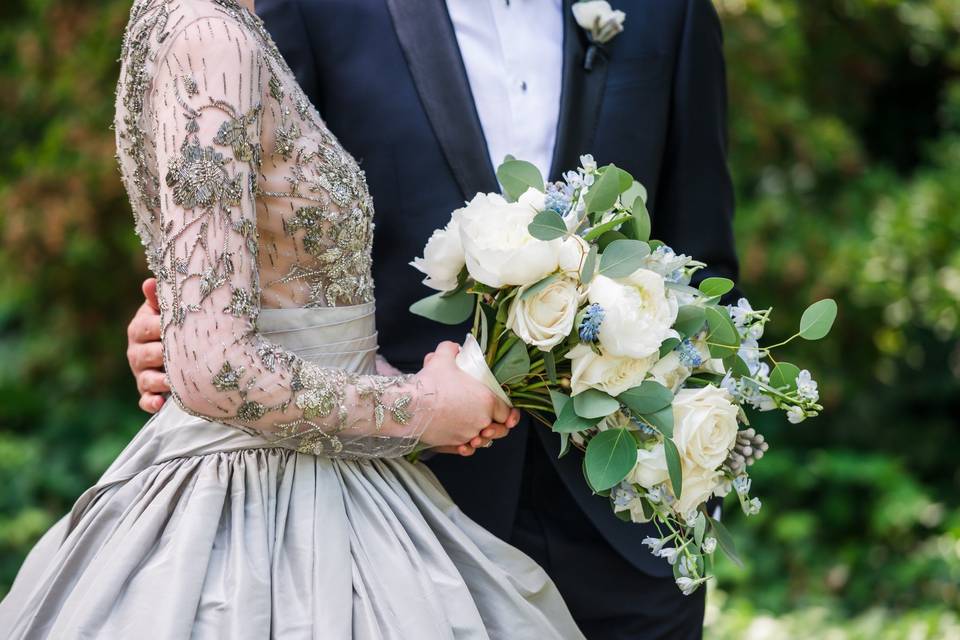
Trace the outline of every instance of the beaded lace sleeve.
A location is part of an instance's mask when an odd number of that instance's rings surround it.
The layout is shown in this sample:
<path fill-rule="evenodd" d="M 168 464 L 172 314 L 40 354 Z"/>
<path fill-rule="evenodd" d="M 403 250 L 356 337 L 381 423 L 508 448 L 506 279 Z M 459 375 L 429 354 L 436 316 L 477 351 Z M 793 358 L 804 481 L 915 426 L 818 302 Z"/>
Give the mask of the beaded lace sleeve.
<path fill-rule="evenodd" d="M 433 394 L 417 377 L 358 375 L 308 362 L 259 335 L 256 326 L 260 305 L 258 209 L 265 215 L 260 182 L 264 166 L 279 152 L 262 144 L 265 104 L 277 82 L 272 61 L 250 31 L 224 17 L 203 18 L 178 30 L 158 57 L 146 102 L 148 155 L 156 155 L 156 206 L 150 210 L 151 220 L 140 220 L 138 226 L 151 229 L 145 238 L 151 267 L 157 275 L 166 366 L 175 401 L 187 412 L 254 432 L 279 446 L 322 455 L 384 457 L 403 455 L 413 449 L 430 419 Z"/>

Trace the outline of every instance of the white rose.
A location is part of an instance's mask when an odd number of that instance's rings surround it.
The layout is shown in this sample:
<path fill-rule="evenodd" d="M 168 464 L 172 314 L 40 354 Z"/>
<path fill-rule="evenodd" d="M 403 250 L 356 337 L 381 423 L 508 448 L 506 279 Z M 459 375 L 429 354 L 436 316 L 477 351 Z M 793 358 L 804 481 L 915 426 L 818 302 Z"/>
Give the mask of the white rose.
<path fill-rule="evenodd" d="M 524 343 L 535 346 L 547 352 L 566 338 L 572 331 L 580 302 L 582 297 L 576 281 L 565 277 L 556 279 L 539 291 L 523 299 L 523 294 L 528 287 L 521 287 L 510 306 L 506 326 L 517 334 Z"/>
<path fill-rule="evenodd" d="M 601 44 L 608 41 L 623 30 L 623 25 L 626 17 L 624 11 L 614 10 L 606 0 L 589 0 L 573 3 L 572 9 L 575 19 L 579 26 L 589 31 L 595 40 Z"/>
<path fill-rule="evenodd" d="M 617 280 L 601 275 L 595 276 L 590 285 L 589 300 L 603 307 L 604 318 L 599 331 L 599 340 L 606 352 L 612 355 L 644 358 L 658 353 L 661 343 L 667 338 L 680 336 L 671 328 L 677 317 L 678 307 L 676 299 L 666 289 L 663 277 L 647 269 L 639 269 L 627 277 Z"/>
<path fill-rule="evenodd" d="M 692 341 L 692 343 L 702 359 L 702 364 L 695 370 L 698 372 L 704 372 L 714 374 L 723 375 L 727 372 L 721 358 L 713 358 L 710 353 L 705 333 Z"/>
<path fill-rule="evenodd" d="M 669 476 L 663 444 L 659 442 L 652 450 L 639 449 L 637 453 L 637 463 L 627 477 L 628 481 L 648 489 L 652 488 L 669 480 Z"/>
<path fill-rule="evenodd" d="M 427 276 L 423 281 L 426 286 L 441 291 L 450 291 L 456 288 L 458 277 L 465 263 L 464 253 L 460 237 L 459 225 L 456 220 L 451 220 L 444 229 L 435 230 L 424 248 L 424 256 L 416 259 L 409 264 Z"/>
<path fill-rule="evenodd" d="M 558 257 L 559 268 L 564 272 L 574 276 L 578 276 L 588 253 L 590 249 L 590 245 L 581 237 L 575 234 L 561 241 Z"/>
<path fill-rule="evenodd" d="M 640 385 L 655 361 L 655 357 L 641 358 L 632 358 L 597 354 L 588 346 L 579 344 L 569 351 L 566 357 L 570 359 L 572 367 L 571 386 L 572 396 L 591 388 L 598 389 L 612 396 L 616 396 L 629 389 Z"/>
<path fill-rule="evenodd" d="M 691 370 L 681 362 L 679 355 L 676 351 L 672 351 L 655 363 L 649 373 L 651 378 L 665 387 L 676 393 L 691 374 Z"/>
<path fill-rule="evenodd" d="M 475 280 L 497 289 L 507 285 L 530 285 L 557 270 L 560 239 L 547 242 L 536 239 L 528 233 L 527 227 L 538 212 L 542 210 L 544 194 L 530 188 L 516 203 L 508 203 L 500 194 L 479 194 L 464 207 L 455 211 L 452 218 L 458 223 L 468 271 Z"/>
<path fill-rule="evenodd" d="M 701 469 L 705 472 L 712 472 L 720 467 L 735 444 L 738 430 L 737 416 L 739 410 L 730 400 L 727 391 L 712 385 L 697 389 L 682 389 L 676 395 L 673 402 L 674 426 L 674 440 L 685 462 L 684 467 L 690 466 Z"/>
<path fill-rule="evenodd" d="M 684 464 L 682 470 L 682 484 L 681 495 L 672 506 L 676 513 L 685 514 L 707 501 L 722 482 L 723 476 L 721 472 L 701 468 Z"/>

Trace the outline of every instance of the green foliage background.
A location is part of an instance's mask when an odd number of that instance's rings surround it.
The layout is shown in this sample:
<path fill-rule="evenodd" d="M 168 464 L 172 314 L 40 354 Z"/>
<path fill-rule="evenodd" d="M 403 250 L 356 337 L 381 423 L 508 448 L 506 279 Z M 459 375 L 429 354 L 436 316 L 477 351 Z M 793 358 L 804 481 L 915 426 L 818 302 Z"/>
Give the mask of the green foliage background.
<path fill-rule="evenodd" d="M 708 614 L 709 637 L 960 638 L 960 511 L 960 480 L 956 452 L 960 420 L 960 172 L 960 0 L 716 0 L 725 24 L 731 101 L 731 159 L 738 192 L 737 236 L 743 265 L 742 286 L 757 306 L 776 305 L 781 320 L 798 318 L 807 301 L 832 295 L 842 305 L 837 327 L 825 342 L 790 347 L 792 359 L 810 364 L 820 381 L 828 414 L 798 426 L 763 418 L 773 449 L 753 473 L 766 509 L 749 523 L 737 513 L 730 518 L 748 566 L 742 570 L 723 563 Z M 7 588 L 29 547 L 103 470 L 143 422 L 124 360 L 125 325 L 137 304 L 144 265 L 113 159 L 111 124 L 119 42 L 129 0 L 9 0 L 0 5 L 0 510 L 0 594 Z M 771 338 L 788 336 L 795 327 L 774 321 Z"/>

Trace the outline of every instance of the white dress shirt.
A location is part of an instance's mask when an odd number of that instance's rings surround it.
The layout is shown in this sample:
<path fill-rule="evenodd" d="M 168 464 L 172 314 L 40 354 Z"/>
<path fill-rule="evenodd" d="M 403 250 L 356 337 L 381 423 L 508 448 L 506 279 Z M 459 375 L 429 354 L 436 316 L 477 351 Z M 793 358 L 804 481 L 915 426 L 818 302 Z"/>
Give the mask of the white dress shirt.
<path fill-rule="evenodd" d="M 563 25 L 562 0 L 445 0 L 451 18 L 493 167 L 497 168 L 507 154 L 532 162 L 548 178 L 555 144 L 561 96 L 563 53 Z"/>

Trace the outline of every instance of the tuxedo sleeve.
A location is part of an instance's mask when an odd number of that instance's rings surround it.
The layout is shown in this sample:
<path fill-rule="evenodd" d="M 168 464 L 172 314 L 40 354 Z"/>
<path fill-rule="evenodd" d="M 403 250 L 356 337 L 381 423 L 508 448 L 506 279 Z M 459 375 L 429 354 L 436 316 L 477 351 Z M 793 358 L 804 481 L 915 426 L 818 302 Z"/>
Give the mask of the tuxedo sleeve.
<path fill-rule="evenodd" d="M 310 37 L 310 26 L 306 19 L 299 0 L 256 0 L 256 12 L 262 20 L 280 52 L 293 72 L 301 88 L 318 110 L 322 110 L 322 104 L 319 79 L 317 73 L 317 69 L 314 45 Z"/>
<path fill-rule="evenodd" d="M 698 280 L 711 276 L 722 276 L 737 281 L 738 265 L 733 234 L 734 199 L 732 182 L 727 163 L 727 94 L 722 32 L 719 18 L 710 0 L 687 0 L 672 85 L 671 108 L 664 161 L 653 216 L 653 237 L 662 240 L 679 252 L 685 253 L 708 264 L 708 268 L 698 273 Z"/>

